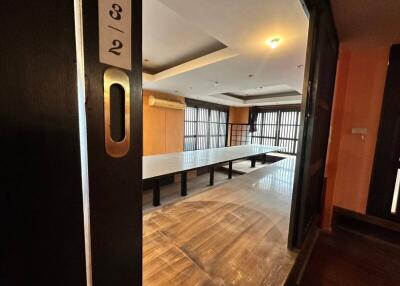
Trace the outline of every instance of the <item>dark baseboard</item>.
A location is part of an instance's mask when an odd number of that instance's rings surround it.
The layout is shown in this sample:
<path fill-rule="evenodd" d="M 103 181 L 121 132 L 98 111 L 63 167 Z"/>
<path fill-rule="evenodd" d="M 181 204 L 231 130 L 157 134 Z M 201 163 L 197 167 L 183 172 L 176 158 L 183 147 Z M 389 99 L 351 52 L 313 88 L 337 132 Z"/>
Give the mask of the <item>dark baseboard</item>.
<path fill-rule="evenodd" d="M 334 207 L 333 212 L 332 226 L 333 230 L 343 230 L 376 239 L 395 245 L 400 246 L 400 224 L 398 223 L 387 220 L 377 217 L 366 215 L 342 208 L 338 207 Z"/>
<path fill-rule="evenodd" d="M 320 234 L 321 230 L 318 226 L 319 217 L 315 217 L 312 223 L 304 241 L 302 247 L 298 252 L 298 255 L 290 273 L 289 274 L 287 279 L 284 285 L 289 286 L 299 285 L 303 275 L 305 269 L 307 265 L 309 260 L 315 244 Z"/>

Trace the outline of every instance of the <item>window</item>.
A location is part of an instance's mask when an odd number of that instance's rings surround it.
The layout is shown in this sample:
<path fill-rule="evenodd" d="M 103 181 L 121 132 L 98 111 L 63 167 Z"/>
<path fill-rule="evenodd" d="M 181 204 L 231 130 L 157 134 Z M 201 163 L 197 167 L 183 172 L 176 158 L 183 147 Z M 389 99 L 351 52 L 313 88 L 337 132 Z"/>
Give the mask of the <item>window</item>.
<path fill-rule="evenodd" d="M 300 122 L 300 111 L 280 111 L 279 123 L 278 128 L 279 128 L 278 139 L 278 146 L 285 148 L 284 152 L 293 154 L 297 154 L 298 143 Z"/>
<path fill-rule="evenodd" d="M 261 110 L 258 114 L 256 125 L 256 131 L 252 135 L 252 143 L 257 144 L 277 146 L 284 147 L 283 153 L 295 154 L 297 153 L 300 121 L 300 112 L 298 108 L 283 108 L 279 109 Z"/>
<path fill-rule="evenodd" d="M 282 152 L 290 154 L 297 154 L 300 121 L 300 112 L 299 107 L 294 106 L 292 107 L 268 108 L 260 109 L 258 113 L 256 124 L 256 131 L 252 133 L 250 131 L 250 125 L 246 124 L 231 124 L 231 145 L 259 144 L 264 145 L 284 147 Z"/>
<path fill-rule="evenodd" d="M 185 110 L 185 123 L 184 146 L 184 151 L 198 150 L 211 148 L 224 147 L 226 146 L 227 127 L 228 112 L 217 108 L 202 106 L 187 106 Z"/>
<path fill-rule="evenodd" d="M 252 143 L 273 146 L 278 146 L 277 141 L 276 143 L 277 127 L 278 111 L 265 111 L 267 112 L 262 112 L 258 114 L 257 118 L 256 127 L 256 131 L 252 135 Z"/>

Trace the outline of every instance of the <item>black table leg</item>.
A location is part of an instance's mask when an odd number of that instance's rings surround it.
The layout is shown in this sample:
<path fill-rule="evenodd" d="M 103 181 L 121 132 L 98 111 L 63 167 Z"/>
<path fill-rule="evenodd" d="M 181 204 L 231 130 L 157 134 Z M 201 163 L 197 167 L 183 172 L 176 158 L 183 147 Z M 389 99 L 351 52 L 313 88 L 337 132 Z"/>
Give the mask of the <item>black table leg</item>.
<path fill-rule="evenodd" d="M 230 161 L 229 162 L 229 168 L 228 175 L 228 179 L 231 179 L 232 177 L 232 166 L 233 164 L 232 163 L 234 162 Z"/>
<path fill-rule="evenodd" d="M 181 196 L 186 196 L 187 194 L 187 172 L 182 172 L 181 175 Z"/>
<path fill-rule="evenodd" d="M 255 168 L 256 164 L 256 160 L 255 157 L 252 157 L 251 160 L 251 168 Z"/>
<path fill-rule="evenodd" d="M 214 166 L 210 166 L 210 178 L 209 185 L 212 186 L 214 185 Z"/>
<path fill-rule="evenodd" d="M 262 164 L 266 164 L 267 162 L 267 154 L 263 154 L 263 159 Z"/>
<path fill-rule="evenodd" d="M 153 182 L 153 206 L 159 206 L 160 204 L 160 184 L 159 179 L 155 179 Z"/>

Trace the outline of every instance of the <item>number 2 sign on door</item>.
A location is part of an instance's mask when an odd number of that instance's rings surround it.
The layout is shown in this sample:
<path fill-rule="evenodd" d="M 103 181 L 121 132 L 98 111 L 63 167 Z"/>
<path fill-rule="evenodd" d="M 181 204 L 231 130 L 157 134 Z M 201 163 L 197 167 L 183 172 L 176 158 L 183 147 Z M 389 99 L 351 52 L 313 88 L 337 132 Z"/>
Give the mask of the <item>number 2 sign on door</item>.
<path fill-rule="evenodd" d="M 131 0 L 98 0 L 99 18 L 99 56 L 100 62 L 113 66 L 129 70 L 131 70 Z"/>

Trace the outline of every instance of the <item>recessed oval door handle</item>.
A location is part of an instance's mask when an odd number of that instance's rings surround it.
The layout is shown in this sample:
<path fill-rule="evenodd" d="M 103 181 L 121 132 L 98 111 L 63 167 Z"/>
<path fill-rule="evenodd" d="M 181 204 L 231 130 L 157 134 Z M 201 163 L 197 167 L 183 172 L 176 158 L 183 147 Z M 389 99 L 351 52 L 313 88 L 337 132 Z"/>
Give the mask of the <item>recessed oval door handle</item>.
<path fill-rule="evenodd" d="M 124 156 L 129 152 L 130 146 L 130 92 L 129 77 L 124 71 L 114 68 L 108 68 L 104 73 L 104 117 L 105 139 L 105 148 L 108 155 L 114 158 L 120 158 Z M 119 86 L 123 93 L 124 103 L 123 108 L 111 111 L 111 87 L 114 85 Z M 114 141 L 112 137 L 111 122 L 111 118 L 116 118 L 121 115 L 123 118 L 123 133 L 120 141 Z M 111 112 L 122 112 L 125 114 L 111 114 Z"/>

